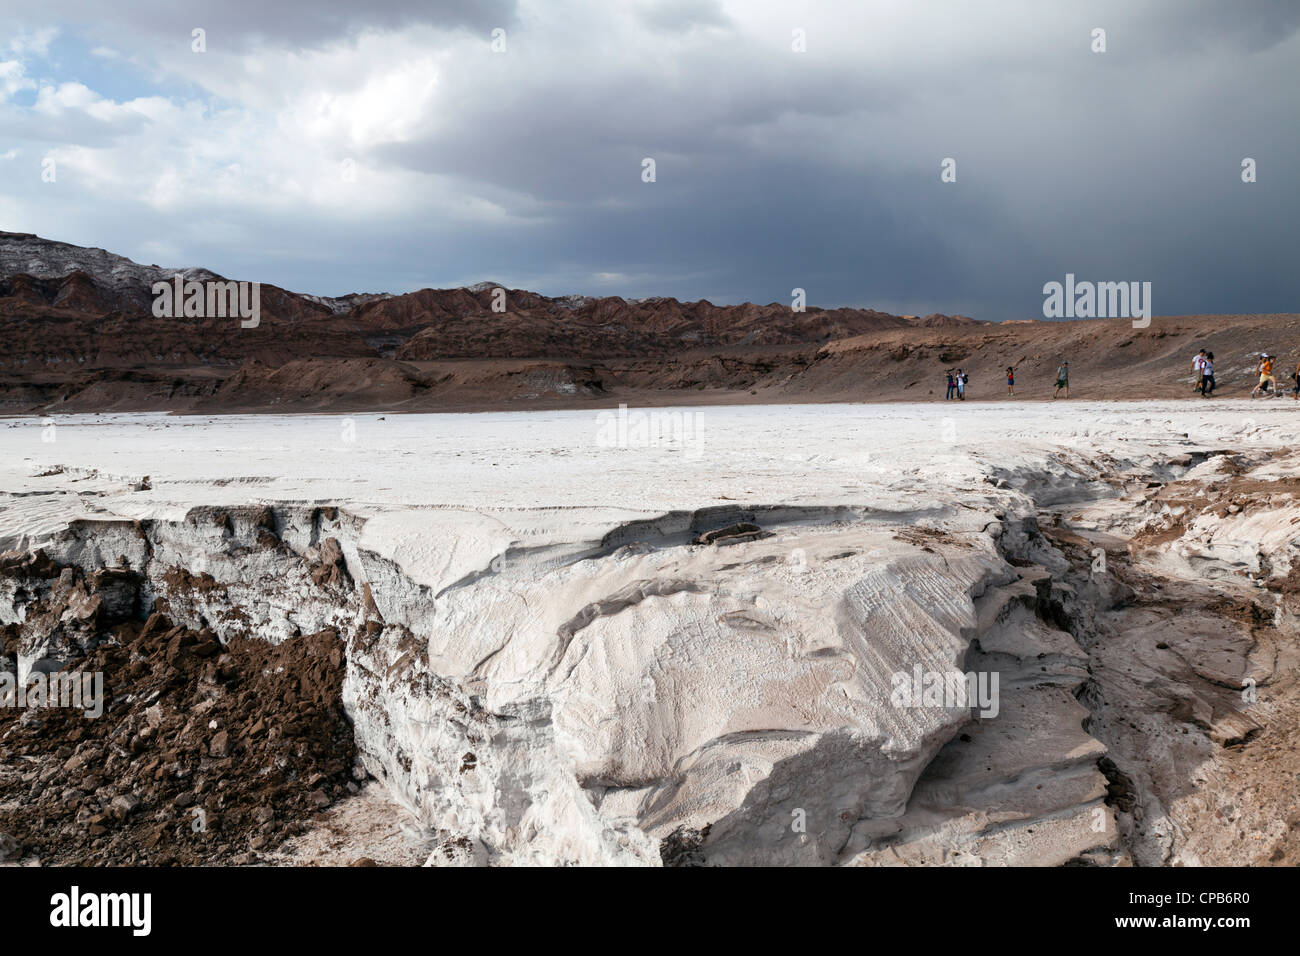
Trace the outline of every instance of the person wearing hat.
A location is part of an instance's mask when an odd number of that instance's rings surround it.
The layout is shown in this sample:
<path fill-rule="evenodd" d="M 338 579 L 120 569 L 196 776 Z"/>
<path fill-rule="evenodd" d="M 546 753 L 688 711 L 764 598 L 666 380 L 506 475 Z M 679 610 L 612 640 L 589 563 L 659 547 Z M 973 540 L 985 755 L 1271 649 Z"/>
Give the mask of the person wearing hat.
<path fill-rule="evenodd" d="M 1068 380 L 1069 366 L 1069 361 L 1063 361 L 1062 365 L 1058 367 L 1055 391 L 1053 397 L 1056 398 L 1063 388 L 1067 399 L 1068 399 L 1069 382 Z"/>
<path fill-rule="evenodd" d="M 1273 358 L 1267 353 L 1261 353 L 1261 358 L 1257 367 L 1260 377 L 1259 384 L 1251 391 L 1251 397 L 1262 391 L 1266 394 L 1269 386 L 1276 392 L 1276 382 L 1273 372 Z"/>

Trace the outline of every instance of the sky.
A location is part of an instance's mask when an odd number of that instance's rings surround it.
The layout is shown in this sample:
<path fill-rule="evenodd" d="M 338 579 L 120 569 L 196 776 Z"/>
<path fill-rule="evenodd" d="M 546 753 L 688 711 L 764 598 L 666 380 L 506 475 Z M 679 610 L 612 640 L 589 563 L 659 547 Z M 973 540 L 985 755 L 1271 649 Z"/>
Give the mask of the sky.
<path fill-rule="evenodd" d="M 1048 281 L 1151 281 L 1154 314 L 1300 312 L 1300 3 L 1280 0 L 1089 0 L 906 0 L 791 2 L 760 0 L 265 0 L 0 1 L 0 228 L 98 248 L 168 267 L 201 266 L 227 276 L 322 295 L 451 287 L 489 281 L 551 295 L 578 294 L 789 303 L 799 287 L 811 305 L 870 307 L 903 314 L 954 313 L 995 320 L 1041 317 Z M 1243 160 L 1254 160 L 1254 182 L 1243 182 Z"/>

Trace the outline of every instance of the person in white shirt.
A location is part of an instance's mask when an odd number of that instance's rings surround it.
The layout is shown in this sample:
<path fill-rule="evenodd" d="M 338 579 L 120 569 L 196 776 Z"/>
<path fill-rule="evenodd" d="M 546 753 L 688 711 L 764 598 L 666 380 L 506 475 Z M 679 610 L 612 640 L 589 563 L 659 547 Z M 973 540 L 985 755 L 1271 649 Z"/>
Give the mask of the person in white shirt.
<path fill-rule="evenodd" d="M 1195 378 L 1193 389 L 1194 391 L 1203 390 L 1204 382 L 1205 367 L 1207 360 L 1207 350 L 1202 348 L 1198 354 L 1193 358 L 1191 368 Z"/>

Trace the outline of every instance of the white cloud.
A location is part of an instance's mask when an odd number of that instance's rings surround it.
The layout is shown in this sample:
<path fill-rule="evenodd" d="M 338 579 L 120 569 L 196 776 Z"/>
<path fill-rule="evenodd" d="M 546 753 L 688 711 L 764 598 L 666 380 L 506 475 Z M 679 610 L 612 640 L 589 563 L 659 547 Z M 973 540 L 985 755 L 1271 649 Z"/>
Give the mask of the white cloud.
<path fill-rule="evenodd" d="M 16 59 L 8 61 L 0 61 L 0 104 L 9 99 L 17 92 L 21 90 L 36 88 L 36 83 L 27 77 L 22 63 Z"/>
<path fill-rule="evenodd" d="M 103 103 L 103 98 L 79 82 L 69 82 L 56 85 L 41 85 L 33 108 L 38 112 L 48 115 L 55 115 L 68 110 L 85 110 L 89 107 Z"/>
<path fill-rule="evenodd" d="M 9 49 L 20 56 L 39 55 L 45 55 L 48 51 L 50 44 L 59 32 L 58 27 L 45 27 L 29 31 L 21 31 L 9 42 Z"/>

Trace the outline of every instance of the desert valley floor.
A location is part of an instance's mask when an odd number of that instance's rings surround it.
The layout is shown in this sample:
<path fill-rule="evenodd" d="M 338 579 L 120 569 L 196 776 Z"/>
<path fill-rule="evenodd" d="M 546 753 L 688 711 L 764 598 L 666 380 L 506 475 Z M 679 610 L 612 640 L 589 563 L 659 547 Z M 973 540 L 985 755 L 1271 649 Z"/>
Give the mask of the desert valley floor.
<path fill-rule="evenodd" d="M 1294 864 L 1300 861 L 1300 759 L 1293 738 L 1300 712 L 1300 409 L 1290 400 L 1201 400 L 1183 401 L 791 405 L 465 414 L 248 416 L 78 415 L 0 419 L 0 671 L 102 670 L 108 702 L 102 717 L 0 709 L 0 834 L 9 834 L 12 862 L 775 864 Z M 895 698 L 899 674 L 996 674 L 996 710 Z"/>

